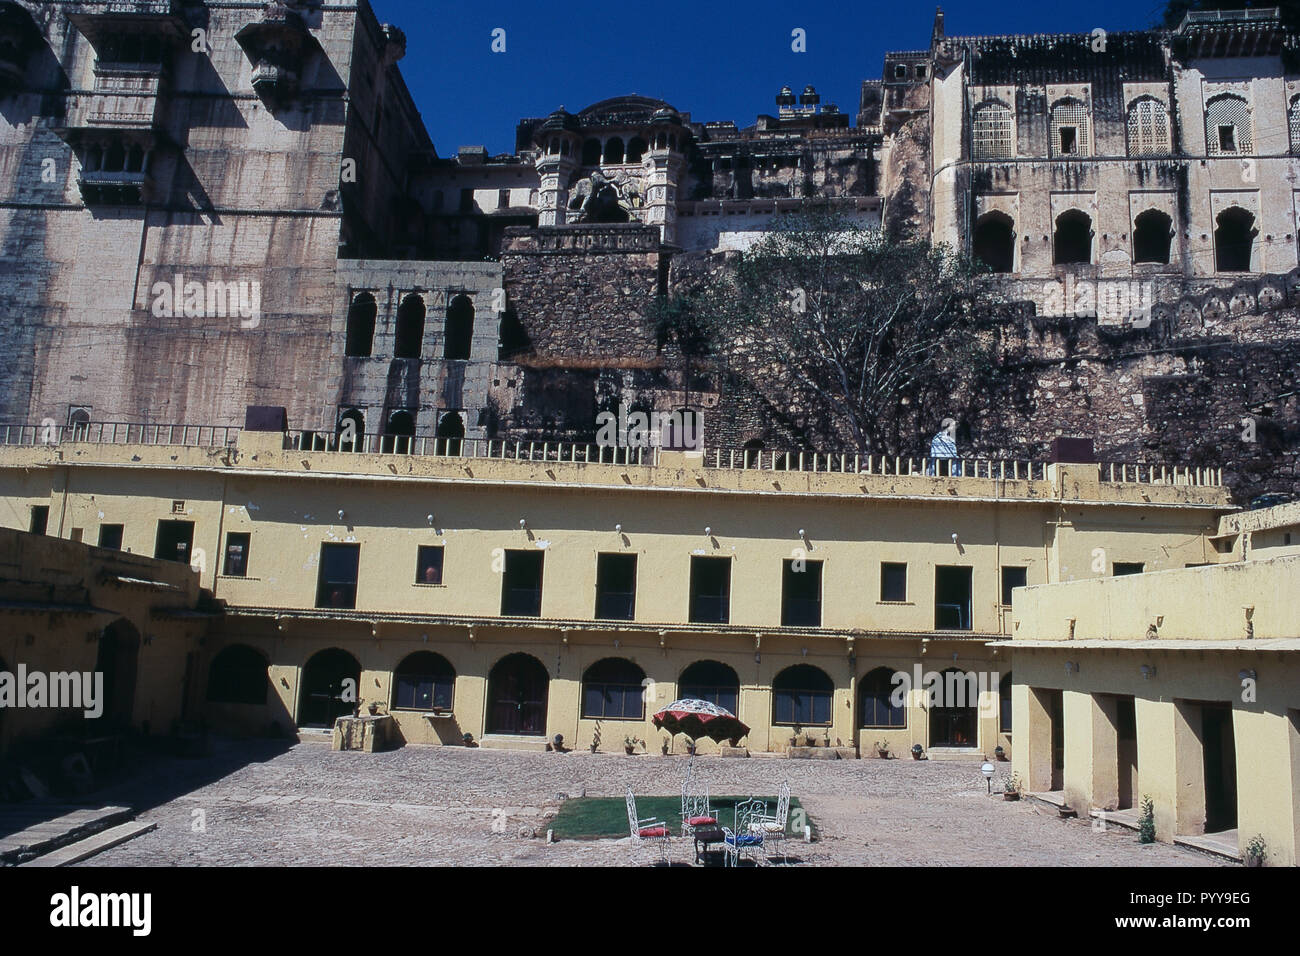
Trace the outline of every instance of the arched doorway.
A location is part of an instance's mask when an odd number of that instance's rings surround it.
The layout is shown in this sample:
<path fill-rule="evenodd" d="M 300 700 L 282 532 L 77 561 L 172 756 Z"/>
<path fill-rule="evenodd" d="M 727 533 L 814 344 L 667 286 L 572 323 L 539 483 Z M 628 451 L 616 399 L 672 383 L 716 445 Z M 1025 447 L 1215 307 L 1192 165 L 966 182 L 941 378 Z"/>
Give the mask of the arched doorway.
<path fill-rule="evenodd" d="M 439 454 L 458 456 L 462 453 L 462 441 L 465 435 L 465 429 L 464 418 L 460 412 L 447 412 L 440 418 L 436 431 L 435 452 Z"/>
<path fill-rule="evenodd" d="M 549 677 L 544 666 L 535 658 L 525 653 L 515 653 L 502 658 L 491 670 L 488 683 L 489 712 L 486 732 L 490 734 L 504 734 L 538 736 L 545 736 Z"/>
<path fill-rule="evenodd" d="M 1135 263 L 1158 263 L 1165 264 L 1169 263 L 1172 232 L 1172 220 L 1168 215 L 1158 210 L 1150 209 L 1139 214 L 1134 221 L 1133 244 L 1133 257 Z"/>
<path fill-rule="evenodd" d="M 1092 262 L 1092 221 L 1088 215 L 1078 210 L 1068 210 L 1057 217 L 1054 241 L 1054 264 L 1086 264 Z"/>
<path fill-rule="evenodd" d="M 368 357 L 372 355 L 373 341 L 377 312 L 377 304 L 373 294 L 366 292 L 357 294 L 348 310 L 345 346 L 345 355 L 351 357 Z"/>
<path fill-rule="evenodd" d="M 1218 214 L 1215 235 L 1216 270 L 1222 272 L 1250 272 L 1251 266 L 1253 239 L 1256 233 L 1254 226 L 1255 218 L 1253 214 L 1239 207 L 1231 207 Z"/>
<path fill-rule="evenodd" d="M 103 718 L 109 723 L 131 726 L 137 677 L 140 636 L 135 626 L 125 619 L 120 619 L 106 626 L 99 637 L 95 671 L 103 675 L 102 710 Z"/>
<path fill-rule="evenodd" d="M 999 212 L 990 212 L 980 218 L 976 225 L 973 240 L 973 250 L 975 258 L 986 265 L 993 273 L 1009 273 L 1013 271 L 1014 261 L 1014 236 L 1013 223 L 1009 216 Z"/>
<path fill-rule="evenodd" d="M 246 645 L 236 644 L 224 648 L 214 656 L 209 669 L 207 692 L 207 700 L 211 702 L 262 705 L 267 703 L 269 683 L 268 674 L 268 661 L 259 651 Z"/>
<path fill-rule="evenodd" d="M 468 296 L 463 294 L 453 297 L 447 308 L 444 345 L 444 358 L 448 360 L 469 360 L 471 353 L 475 311 L 472 301 Z"/>
<path fill-rule="evenodd" d="M 381 443 L 381 453 L 409 454 L 411 449 L 411 437 L 415 435 L 416 425 L 414 416 L 410 411 L 404 410 L 393 411 L 389 417 Z"/>
<path fill-rule="evenodd" d="M 352 407 L 340 415 L 336 429 L 336 446 L 338 451 L 364 451 L 365 418 L 362 410 Z"/>
<path fill-rule="evenodd" d="M 404 298 L 398 308 L 395 335 L 394 358 L 421 358 L 426 312 L 424 300 L 419 294 L 411 293 Z"/>
<path fill-rule="evenodd" d="M 930 747 L 972 748 L 977 746 L 978 734 L 978 687 L 976 674 L 949 667 L 940 675 L 940 679 L 931 690 L 930 725 Z"/>
<path fill-rule="evenodd" d="M 360 677 L 360 665 L 352 655 L 340 649 L 330 648 L 317 653 L 303 666 L 298 714 L 298 725 L 306 727 L 332 727 L 336 717 L 352 714 L 357 706 Z"/>

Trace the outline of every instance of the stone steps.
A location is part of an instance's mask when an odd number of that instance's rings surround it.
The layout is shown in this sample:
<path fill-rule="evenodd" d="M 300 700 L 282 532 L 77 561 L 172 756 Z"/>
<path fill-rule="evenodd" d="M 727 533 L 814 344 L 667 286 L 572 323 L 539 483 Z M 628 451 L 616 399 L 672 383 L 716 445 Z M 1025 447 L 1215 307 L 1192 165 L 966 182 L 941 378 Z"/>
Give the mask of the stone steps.
<path fill-rule="evenodd" d="M 157 828 L 157 823 L 133 820 L 103 830 L 77 842 L 66 845 L 21 864 L 19 866 L 38 867 L 57 867 L 70 865 L 81 861 Z"/>
<path fill-rule="evenodd" d="M 47 853 L 128 820 L 133 815 L 129 807 L 115 806 L 97 808 L 30 802 L 10 805 L 0 808 L 0 831 L 7 834 L 0 837 L 0 863 L 11 864 L 19 863 Z"/>

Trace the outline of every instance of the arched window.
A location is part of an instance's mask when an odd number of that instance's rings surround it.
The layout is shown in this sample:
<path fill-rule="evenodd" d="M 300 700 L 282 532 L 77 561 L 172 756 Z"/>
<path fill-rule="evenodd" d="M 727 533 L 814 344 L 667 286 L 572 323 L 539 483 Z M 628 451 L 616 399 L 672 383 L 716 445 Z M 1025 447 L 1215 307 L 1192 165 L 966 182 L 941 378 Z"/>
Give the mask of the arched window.
<path fill-rule="evenodd" d="M 1300 94 L 1292 98 L 1288 112 L 1288 119 L 1290 139 L 1290 148 L 1292 153 L 1300 153 Z"/>
<path fill-rule="evenodd" d="M 728 710 L 734 715 L 738 715 L 739 679 L 734 669 L 717 661 L 705 660 L 692 663 L 681 673 L 678 683 L 678 697 L 682 699 L 697 699 L 706 701 Z"/>
<path fill-rule="evenodd" d="M 1206 109 L 1206 134 L 1207 154 L 1211 156 L 1247 154 L 1253 152 L 1250 109 L 1244 97 L 1233 94 L 1223 94 L 1209 99 Z"/>
<path fill-rule="evenodd" d="M 470 358 L 473 333 L 474 315 L 475 311 L 471 300 L 467 295 L 461 294 L 453 297 L 447 309 L 444 345 L 444 358 L 450 360 L 466 360 Z"/>
<path fill-rule="evenodd" d="M 262 705 L 266 705 L 269 682 L 266 657 L 248 645 L 237 644 L 225 647 L 214 656 L 210 665 L 207 690 L 207 700 L 211 702 Z"/>
<path fill-rule="evenodd" d="M 1129 156 L 1155 155 L 1167 155 L 1171 148 L 1167 107 L 1163 101 L 1150 96 L 1137 99 L 1130 105 L 1127 122 Z"/>
<path fill-rule="evenodd" d="M 461 412 L 446 412 L 440 419 L 436 428 L 435 441 L 435 453 L 455 456 L 459 456 L 462 451 L 462 441 L 465 435 L 465 423 Z"/>
<path fill-rule="evenodd" d="M 1257 231 L 1254 227 L 1255 216 L 1243 208 L 1233 206 L 1218 214 L 1215 241 L 1216 270 L 1222 272 L 1251 272 L 1253 241 Z"/>
<path fill-rule="evenodd" d="M 862 680 L 860 686 L 860 726 L 864 728 L 900 728 L 906 726 L 906 699 L 896 705 L 894 696 L 897 691 L 901 697 L 902 692 L 893 680 L 894 672 L 891 668 L 881 667 L 870 672 Z"/>
<path fill-rule="evenodd" d="M 623 140 L 619 137 L 612 137 L 605 142 L 603 160 L 605 164 L 621 164 L 624 160 L 624 147 Z"/>
<path fill-rule="evenodd" d="M 1134 221 L 1133 240 L 1133 258 L 1135 263 L 1161 263 L 1165 264 L 1169 263 L 1172 232 L 1172 221 L 1168 215 L 1158 210 L 1150 209 L 1139 214 Z"/>
<path fill-rule="evenodd" d="M 82 441 L 88 437 L 90 418 L 89 410 L 83 408 L 74 408 L 69 411 L 68 424 L 71 428 L 71 436 L 73 441 Z"/>
<path fill-rule="evenodd" d="M 996 102 L 988 102 L 975 107 L 972 122 L 972 157 L 976 160 L 993 160 L 1011 158 L 1015 155 L 1012 111 L 1006 105 Z"/>
<path fill-rule="evenodd" d="M 581 157 L 581 164 L 585 166 L 594 166 L 600 164 L 601 154 L 601 144 L 599 140 L 594 138 L 589 138 L 583 142 Z"/>
<path fill-rule="evenodd" d="M 1013 222 L 1010 217 L 1003 213 L 995 211 L 987 213 L 978 220 L 975 227 L 973 239 L 973 251 L 975 259 L 987 265 L 993 273 L 1009 273 L 1013 271 L 1015 251 Z"/>
<path fill-rule="evenodd" d="M 432 652 L 420 651 L 409 655 L 401 661 L 394 675 L 394 687 L 392 707 L 398 709 L 430 710 L 435 708 L 448 710 L 452 709 L 455 678 L 454 668 L 443 656 Z"/>
<path fill-rule="evenodd" d="M 374 332 L 377 313 L 377 305 L 374 296 L 366 291 L 355 296 L 348 310 L 345 355 L 353 357 L 369 357 L 372 353 Z"/>
<path fill-rule="evenodd" d="M 833 682 L 825 672 L 812 665 L 801 664 L 786 668 L 773 680 L 773 723 L 788 725 L 831 725 Z"/>
<path fill-rule="evenodd" d="M 1054 241 L 1054 263 L 1058 265 L 1064 264 L 1091 263 L 1092 235 L 1092 224 L 1089 216 L 1078 210 L 1068 210 L 1057 217 Z"/>
<path fill-rule="evenodd" d="M 1080 100 L 1073 98 L 1066 98 L 1054 104 L 1051 111 L 1050 132 L 1051 156 L 1090 156 L 1090 126 L 1087 106 Z"/>
<path fill-rule="evenodd" d="M 999 731 L 1004 734 L 1010 734 L 1012 730 L 1012 676 L 1010 672 L 1001 678 L 999 685 Z"/>
<path fill-rule="evenodd" d="M 583 675 L 582 717 L 586 719 L 622 719 L 637 720 L 644 719 L 644 695 L 643 691 L 644 671 L 633 662 L 620 658 L 605 658 L 591 665 Z"/>
<path fill-rule="evenodd" d="M 410 411 L 404 410 L 393 411 L 387 420 L 381 442 L 381 452 L 391 454 L 410 454 L 411 438 L 415 433 L 415 417 Z"/>
<path fill-rule="evenodd" d="M 426 310 L 424 300 L 419 294 L 411 293 L 406 296 L 398 307 L 394 349 L 394 357 L 399 358 L 417 358 L 421 356 Z"/>
<path fill-rule="evenodd" d="M 349 653 L 336 647 L 320 651 L 311 657 L 302 669 L 298 717 L 298 726 L 333 726 L 335 718 L 354 713 L 359 701 L 360 679 L 360 663 Z"/>
<path fill-rule="evenodd" d="M 336 431 L 336 443 L 339 451 L 360 451 L 364 449 L 365 422 L 363 413 L 358 408 L 351 408 L 340 415 Z"/>
<path fill-rule="evenodd" d="M 648 147 L 646 141 L 640 137 L 633 137 L 628 143 L 625 161 L 628 163 L 640 163 Z"/>

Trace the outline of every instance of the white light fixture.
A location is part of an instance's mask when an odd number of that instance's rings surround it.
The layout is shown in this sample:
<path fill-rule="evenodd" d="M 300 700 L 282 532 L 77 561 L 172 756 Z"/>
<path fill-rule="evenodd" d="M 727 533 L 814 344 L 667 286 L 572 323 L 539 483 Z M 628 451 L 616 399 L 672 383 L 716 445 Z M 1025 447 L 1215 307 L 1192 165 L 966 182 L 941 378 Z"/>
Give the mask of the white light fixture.
<path fill-rule="evenodd" d="M 706 526 L 704 530 L 706 537 L 712 537 L 712 530 L 710 526 Z"/>
<path fill-rule="evenodd" d="M 988 792 L 991 796 L 991 782 L 995 772 L 995 768 L 993 764 L 989 762 L 984 762 L 981 767 L 981 771 L 986 778 L 988 790 Z"/>
<path fill-rule="evenodd" d="M 521 530 L 526 528 L 526 519 L 522 518 L 519 521 L 519 526 Z"/>
<path fill-rule="evenodd" d="M 434 523 L 434 515 L 429 513 L 426 517 L 427 522 L 431 527 Z"/>
<path fill-rule="evenodd" d="M 617 523 L 619 524 L 616 524 L 614 529 L 617 533 L 621 533 L 622 531 L 622 527 L 621 523 Z"/>
<path fill-rule="evenodd" d="M 798 535 L 801 539 L 806 537 L 805 529 L 800 528 L 798 532 Z"/>
<path fill-rule="evenodd" d="M 345 517 L 345 513 L 343 509 L 339 509 L 336 514 L 341 521 Z"/>
<path fill-rule="evenodd" d="M 954 532 L 951 535 L 951 539 L 954 544 L 958 543 L 959 537 L 958 533 Z"/>

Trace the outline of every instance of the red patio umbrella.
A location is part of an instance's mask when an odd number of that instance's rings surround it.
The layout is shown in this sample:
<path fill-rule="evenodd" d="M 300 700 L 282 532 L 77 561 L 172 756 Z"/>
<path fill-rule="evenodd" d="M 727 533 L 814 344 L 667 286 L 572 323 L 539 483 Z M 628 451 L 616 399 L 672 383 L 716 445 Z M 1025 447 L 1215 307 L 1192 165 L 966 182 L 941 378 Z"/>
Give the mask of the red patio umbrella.
<path fill-rule="evenodd" d="M 715 704 L 699 699 L 679 699 L 652 716 L 652 720 L 656 728 L 666 730 L 673 735 L 681 733 L 694 740 L 706 737 L 717 742 L 745 737 L 751 729 L 729 711 Z"/>

